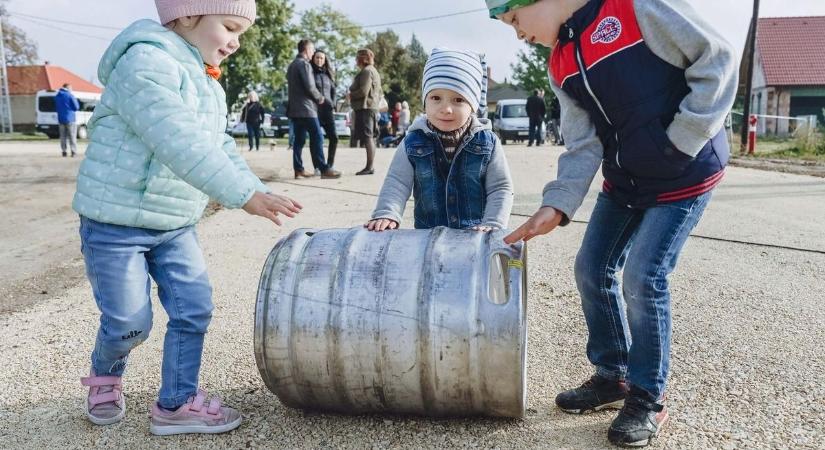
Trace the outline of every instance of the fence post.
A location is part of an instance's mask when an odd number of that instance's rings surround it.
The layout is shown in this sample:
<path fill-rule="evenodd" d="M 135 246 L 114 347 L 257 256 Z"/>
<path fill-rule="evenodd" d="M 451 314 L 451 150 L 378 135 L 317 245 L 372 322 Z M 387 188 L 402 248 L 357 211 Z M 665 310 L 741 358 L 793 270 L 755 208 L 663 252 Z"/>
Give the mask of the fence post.
<path fill-rule="evenodd" d="M 748 122 L 748 132 L 747 155 L 755 155 L 756 137 L 757 126 L 758 120 L 756 115 L 750 115 Z"/>

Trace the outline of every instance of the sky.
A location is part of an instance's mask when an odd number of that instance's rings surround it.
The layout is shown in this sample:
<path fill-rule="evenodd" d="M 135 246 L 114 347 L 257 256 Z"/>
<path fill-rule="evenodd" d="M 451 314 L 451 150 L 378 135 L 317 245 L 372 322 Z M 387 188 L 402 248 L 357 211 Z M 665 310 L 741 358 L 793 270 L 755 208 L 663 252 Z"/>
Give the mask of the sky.
<path fill-rule="evenodd" d="M 117 34 L 117 30 L 141 18 L 157 19 L 153 0 L 8 0 L 6 4 L 11 16 L 10 21 L 38 43 L 40 60 L 71 70 L 83 78 L 97 83 L 97 65 L 110 40 Z M 525 48 L 510 27 L 488 18 L 485 10 L 457 16 L 414 23 L 367 28 L 371 31 L 380 31 L 389 28 L 397 32 L 406 44 L 414 32 L 427 50 L 438 46 L 473 50 L 487 55 L 492 71 L 493 80 L 500 81 L 511 76 L 510 65 L 516 61 L 519 50 Z M 326 3 L 345 13 L 356 23 L 368 26 L 485 8 L 483 0 L 292 0 L 299 12 Z M 691 4 L 741 52 L 743 48 L 752 9 L 752 0 L 690 0 Z M 825 15 L 825 0 L 761 0 L 760 17 Z M 54 22 L 50 19 L 94 25 L 96 28 Z"/>

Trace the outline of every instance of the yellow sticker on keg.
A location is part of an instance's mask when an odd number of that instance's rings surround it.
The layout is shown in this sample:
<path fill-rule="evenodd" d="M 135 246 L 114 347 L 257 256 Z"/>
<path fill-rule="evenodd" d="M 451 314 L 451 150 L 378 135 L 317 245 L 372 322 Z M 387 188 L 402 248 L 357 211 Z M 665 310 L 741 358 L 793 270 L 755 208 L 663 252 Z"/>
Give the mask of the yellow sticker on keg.
<path fill-rule="evenodd" d="M 523 261 L 515 259 L 511 259 L 510 261 L 509 259 L 508 265 L 510 268 L 523 269 L 524 265 Z"/>

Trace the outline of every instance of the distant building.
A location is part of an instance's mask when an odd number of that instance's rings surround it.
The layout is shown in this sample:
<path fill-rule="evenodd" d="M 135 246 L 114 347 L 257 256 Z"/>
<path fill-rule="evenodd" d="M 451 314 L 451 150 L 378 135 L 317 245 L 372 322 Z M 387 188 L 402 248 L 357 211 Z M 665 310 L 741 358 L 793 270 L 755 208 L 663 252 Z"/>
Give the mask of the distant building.
<path fill-rule="evenodd" d="M 36 119 L 35 104 L 37 92 L 41 90 L 59 90 L 64 83 L 71 83 L 74 92 L 103 93 L 101 88 L 81 78 L 75 74 L 59 66 L 47 64 L 43 65 L 23 66 L 7 66 L 9 90 L 14 127 L 16 131 L 34 131 Z"/>
<path fill-rule="evenodd" d="M 806 115 L 817 115 L 819 124 L 825 123 L 823 112 L 825 105 L 825 44 L 825 16 L 820 17 L 798 17 L 764 18 L 759 19 L 757 27 L 757 36 L 751 96 L 751 112 L 757 114 L 791 117 Z M 785 135 L 792 131 L 791 120 L 771 118 L 760 118 L 758 129 L 759 134 Z"/>

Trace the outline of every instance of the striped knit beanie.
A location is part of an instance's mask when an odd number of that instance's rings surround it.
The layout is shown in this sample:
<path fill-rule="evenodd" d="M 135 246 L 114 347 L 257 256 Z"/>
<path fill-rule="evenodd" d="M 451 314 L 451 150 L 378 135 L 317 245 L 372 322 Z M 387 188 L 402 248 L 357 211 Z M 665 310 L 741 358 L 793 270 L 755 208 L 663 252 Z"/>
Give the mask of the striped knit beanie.
<path fill-rule="evenodd" d="M 490 13 L 490 17 L 495 19 L 498 16 L 512 10 L 535 3 L 538 0 L 485 0 Z"/>
<path fill-rule="evenodd" d="M 432 51 L 424 69 L 422 84 L 422 97 L 425 104 L 427 96 L 432 90 L 441 88 L 451 90 L 460 94 L 471 105 L 472 109 L 482 115 L 486 110 L 487 86 L 488 82 L 486 61 L 484 56 L 470 51 L 459 51 L 437 48 Z"/>
<path fill-rule="evenodd" d="M 232 15 L 246 18 L 253 22 L 256 20 L 256 5 L 254 0 L 155 0 L 155 2 L 161 24 L 166 24 L 181 17 L 192 16 L 211 15 L 215 14 L 220 15 Z"/>

